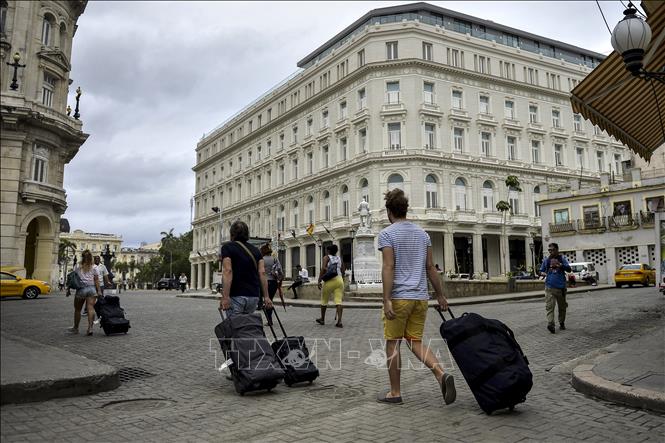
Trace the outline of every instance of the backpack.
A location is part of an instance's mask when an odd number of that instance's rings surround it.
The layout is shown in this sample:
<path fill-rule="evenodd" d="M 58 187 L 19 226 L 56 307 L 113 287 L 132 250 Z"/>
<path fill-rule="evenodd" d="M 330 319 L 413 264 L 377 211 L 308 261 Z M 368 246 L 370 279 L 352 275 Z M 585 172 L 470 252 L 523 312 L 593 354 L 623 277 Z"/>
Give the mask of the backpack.
<path fill-rule="evenodd" d="M 338 276 L 337 268 L 339 263 L 339 260 L 334 261 L 330 259 L 327 267 L 326 272 L 321 278 L 321 280 L 326 281 L 328 281 Z"/>
<path fill-rule="evenodd" d="M 282 281 L 284 278 L 283 270 L 280 263 L 278 259 L 275 259 L 273 265 L 272 263 L 271 272 L 272 276 L 278 281 Z"/>
<path fill-rule="evenodd" d="M 74 270 L 67 274 L 66 283 L 67 287 L 75 290 L 82 289 L 84 286 L 82 280 L 80 276 L 76 270 Z"/>

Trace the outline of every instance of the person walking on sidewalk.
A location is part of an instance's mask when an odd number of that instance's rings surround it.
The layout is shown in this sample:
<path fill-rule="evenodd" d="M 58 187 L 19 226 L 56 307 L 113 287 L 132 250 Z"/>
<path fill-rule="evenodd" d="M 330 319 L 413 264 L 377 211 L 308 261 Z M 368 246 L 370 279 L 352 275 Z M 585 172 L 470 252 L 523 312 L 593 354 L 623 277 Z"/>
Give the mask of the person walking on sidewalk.
<path fill-rule="evenodd" d="M 267 309 L 272 308 L 272 302 L 269 297 L 264 265 L 264 260 L 259 250 L 248 242 L 249 238 L 249 230 L 247 224 L 241 221 L 235 221 L 230 228 L 230 235 L 231 241 L 222 246 L 220 258 L 223 277 L 222 297 L 220 301 L 220 307 L 225 311 L 229 311 L 228 316 L 240 314 L 250 314 L 255 312 L 258 306 L 259 298 L 263 293 L 264 305 Z"/>
<path fill-rule="evenodd" d="M 566 296 L 566 272 L 571 272 L 571 268 L 565 257 L 559 253 L 558 243 L 551 243 L 547 246 L 549 255 L 543 261 L 540 270 L 541 275 L 545 277 L 545 300 L 546 306 L 547 328 L 553 335 L 555 333 L 554 314 L 555 303 L 558 307 L 558 319 L 560 326 L 560 330 L 566 330 L 565 323 L 567 305 Z"/>
<path fill-rule="evenodd" d="M 344 292 L 344 283 L 343 279 L 344 271 L 344 267 L 339 256 L 336 255 L 338 251 L 338 246 L 333 244 L 326 248 L 328 254 L 323 258 L 322 267 L 319 273 L 318 283 L 318 287 L 321 291 L 321 317 L 315 320 L 319 325 L 325 325 L 325 315 L 330 295 L 333 294 L 334 300 L 336 307 L 336 318 L 337 320 L 336 327 L 342 328 L 342 312 L 343 310 L 342 303 Z M 330 272 L 334 277 L 323 282 L 323 277 Z"/>
<path fill-rule="evenodd" d="M 391 225 L 379 232 L 378 247 L 382 254 L 383 313 L 384 335 L 386 341 L 386 351 L 390 388 L 378 394 L 377 402 L 402 405 L 400 378 L 401 365 L 400 346 L 402 339 L 417 358 L 430 368 L 439 384 L 445 404 L 451 404 L 457 398 L 453 375 L 444 372 L 442 365 L 428 347 L 423 345 L 422 340 L 429 299 L 427 279 L 432 283 L 438 303 L 438 309 L 447 310 L 448 304 L 443 292 L 440 277 L 433 262 L 431 240 L 429 236 L 422 228 L 407 220 L 408 200 L 401 189 L 395 189 L 385 194 L 387 215 Z"/>
<path fill-rule="evenodd" d="M 268 293 L 269 299 L 273 301 L 283 274 L 281 266 L 278 259 L 272 255 L 272 250 L 270 245 L 267 243 L 260 247 L 260 252 L 263 258 L 264 267 L 267 271 L 266 274 Z M 266 308 L 265 311 L 268 326 L 273 326 L 272 318 L 274 307 L 272 308 Z"/>
<path fill-rule="evenodd" d="M 99 280 L 99 274 L 97 269 L 93 264 L 93 256 L 89 250 L 83 251 L 80 265 L 75 267 L 74 270 L 79 276 L 83 284 L 82 288 L 76 290 L 74 301 L 74 326 L 68 329 L 68 333 L 78 334 L 78 332 L 81 316 L 81 309 L 86 303 L 89 313 L 94 313 L 94 305 L 98 296 L 102 296 Z M 94 319 L 92 314 L 87 316 L 88 321 L 87 336 L 93 335 L 92 329 Z"/>

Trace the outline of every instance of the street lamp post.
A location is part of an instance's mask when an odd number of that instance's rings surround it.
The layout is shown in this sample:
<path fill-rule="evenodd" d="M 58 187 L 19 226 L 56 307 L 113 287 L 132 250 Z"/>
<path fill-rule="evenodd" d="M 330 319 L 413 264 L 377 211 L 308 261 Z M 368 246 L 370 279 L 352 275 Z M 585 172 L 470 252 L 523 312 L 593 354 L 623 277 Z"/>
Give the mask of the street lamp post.
<path fill-rule="evenodd" d="M 76 97 L 75 95 L 76 100 L 76 104 L 74 116 L 73 115 L 74 119 L 78 120 L 80 116 L 79 109 L 79 104 L 82 93 L 80 86 L 76 88 Z"/>
<path fill-rule="evenodd" d="M 534 253 L 535 245 L 533 241 L 533 240 L 529 243 L 529 247 L 531 251 L 532 265 L 532 273 L 535 277 L 536 273 L 536 262 Z"/>
<path fill-rule="evenodd" d="M 12 63 L 6 62 L 6 64 L 13 67 L 14 68 L 12 81 L 10 85 L 10 89 L 14 91 L 18 90 L 17 73 L 18 68 L 23 68 L 27 66 L 24 63 L 23 65 L 19 64 L 20 58 L 20 54 L 19 52 L 15 52 L 13 56 L 13 58 L 14 62 Z"/>
<path fill-rule="evenodd" d="M 356 231 L 353 227 L 349 230 L 352 239 L 351 250 L 351 283 L 353 284 L 357 283 L 355 282 L 354 265 L 353 256 L 354 244 L 354 240 L 356 232 Z"/>
<path fill-rule="evenodd" d="M 110 251 L 110 245 L 107 243 L 104 250 L 103 251 L 100 255 L 104 262 L 105 267 L 109 270 L 111 269 L 111 259 L 116 257 L 114 253 Z M 115 289 L 115 285 L 113 281 L 112 274 L 109 273 L 109 278 L 112 290 L 113 289 Z"/>

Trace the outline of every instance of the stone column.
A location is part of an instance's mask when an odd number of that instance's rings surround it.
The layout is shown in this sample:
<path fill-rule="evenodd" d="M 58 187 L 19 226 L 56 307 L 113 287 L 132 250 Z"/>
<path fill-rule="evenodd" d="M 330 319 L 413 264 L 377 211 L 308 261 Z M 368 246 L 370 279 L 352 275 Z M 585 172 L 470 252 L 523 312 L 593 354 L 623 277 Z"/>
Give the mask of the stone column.
<path fill-rule="evenodd" d="M 198 269 L 197 276 L 197 280 L 196 289 L 201 289 L 203 288 L 204 274 L 203 268 L 204 264 L 202 263 L 198 263 L 197 265 Z"/>
<path fill-rule="evenodd" d="M 614 275 L 617 268 L 616 251 L 614 247 L 605 248 L 606 258 L 606 268 L 605 272 L 607 277 L 607 284 L 615 284 Z"/>
<path fill-rule="evenodd" d="M 454 272 L 455 270 L 454 247 L 453 232 L 444 232 L 444 271 L 449 272 Z"/>
<path fill-rule="evenodd" d="M 533 255 L 531 249 L 530 244 L 532 244 L 532 240 L 530 236 L 526 236 L 528 237 L 525 237 L 525 259 L 526 263 L 525 266 L 528 273 L 529 268 L 534 266 L 534 265 Z"/>
<path fill-rule="evenodd" d="M 211 263 L 207 261 L 204 264 L 205 279 L 203 289 L 209 289 L 210 287 L 210 279 Z"/>
<path fill-rule="evenodd" d="M 483 265 L 483 257 L 482 238 L 482 234 L 478 233 L 473 233 L 473 270 L 474 274 L 478 274 L 484 272 Z"/>
<path fill-rule="evenodd" d="M 190 266 L 190 275 L 189 284 L 190 288 L 195 288 L 196 286 L 196 270 L 197 270 L 196 266 L 193 262 Z"/>
<path fill-rule="evenodd" d="M 501 235 L 500 240 L 502 247 L 503 254 L 501 258 L 502 260 L 502 266 L 501 268 L 505 274 L 506 273 L 511 271 L 510 266 L 510 260 L 509 239 L 508 235 Z"/>

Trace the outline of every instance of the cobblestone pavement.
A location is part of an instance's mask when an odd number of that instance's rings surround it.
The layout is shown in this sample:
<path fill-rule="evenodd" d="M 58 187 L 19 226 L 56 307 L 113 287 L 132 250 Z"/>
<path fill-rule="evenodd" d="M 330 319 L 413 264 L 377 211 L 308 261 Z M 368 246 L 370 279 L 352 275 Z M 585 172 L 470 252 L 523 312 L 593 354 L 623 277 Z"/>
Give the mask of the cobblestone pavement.
<path fill-rule="evenodd" d="M 372 350 L 369 338 L 381 339 L 380 310 L 346 310 L 343 329 L 333 327 L 330 309 L 328 323 L 324 328 L 313 323 L 318 309 L 290 307 L 282 316 L 291 334 L 306 335 L 310 348 L 315 348 L 322 375 L 312 386 L 299 387 L 278 386 L 272 393 L 237 395 L 230 382 L 214 369 L 217 347 L 212 330 L 219 319 L 215 301 L 175 298 L 175 293 L 131 292 L 122 294 L 122 304 L 133 323 L 129 335 L 106 337 L 99 331 L 92 337 L 64 335 L 72 316 L 72 299 L 60 295 L 36 300 L 2 300 L 1 305 L 1 330 L 61 348 L 122 368 L 139 368 L 155 375 L 125 382 L 116 390 L 88 396 L 51 400 L 47 402 L 1 406 L 1 432 L 2 442 L 19 441 L 336 441 L 570 441 L 664 441 L 665 416 L 587 398 L 570 387 L 570 374 L 548 370 L 597 349 L 644 333 L 664 322 L 665 300 L 654 288 L 622 289 L 572 295 L 569 301 L 568 330 L 552 335 L 546 330 L 543 300 L 472 305 L 467 309 L 505 322 L 512 328 L 530 360 L 535 384 L 526 402 L 513 411 L 486 416 L 477 405 L 458 370 L 452 369 L 459 390 L 456 403 L 444 406 L 434 377 L 425 370 L 410 369 L 402 372 L 402 388 L 405 404 L 401 406 L 377 404 L 376 393 L 388 384 L 386 371 L 364 363 Z M 429 313 L 426 336 L 438 339 L 439 317 Z M 339 339 L 327 348 L 313 338 Z M 447 360 L 447 349 L 439 343 L 434 345 Z M 324 369 L 323 358 L 341 367 Z M 461 315 L 465 307 L 458 307 L 455 313 Z"/>

